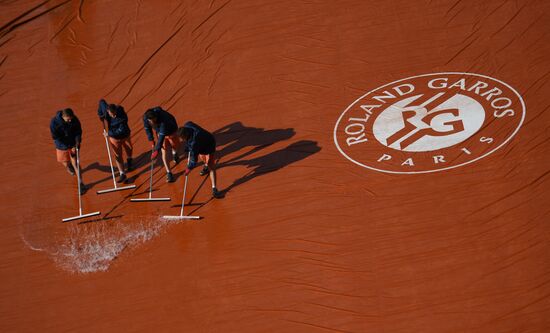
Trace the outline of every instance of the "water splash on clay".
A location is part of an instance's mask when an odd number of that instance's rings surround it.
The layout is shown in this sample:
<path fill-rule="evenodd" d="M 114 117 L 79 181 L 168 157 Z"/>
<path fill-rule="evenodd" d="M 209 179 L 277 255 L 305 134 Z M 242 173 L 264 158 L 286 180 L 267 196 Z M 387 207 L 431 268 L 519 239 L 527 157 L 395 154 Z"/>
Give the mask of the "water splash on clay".
<path fill-rule="evenodd" d="M 158 235 L 169 225 L 179 223 L 179 220 L 147 219 L 138 222 L 126 223 L 111 223 L 84 225 L 71 225 L 68 229 L 68 235 L 55 242 L 55 245 L 49 248 L 42 248 L 32 245 L 22 236 L 24 243 L 33 250 L 46 252 L 62 269 L 75 273 L 90 273 L 108 270 L 112 262 L 126 249 L 143 243 L 150 240 Z"/>

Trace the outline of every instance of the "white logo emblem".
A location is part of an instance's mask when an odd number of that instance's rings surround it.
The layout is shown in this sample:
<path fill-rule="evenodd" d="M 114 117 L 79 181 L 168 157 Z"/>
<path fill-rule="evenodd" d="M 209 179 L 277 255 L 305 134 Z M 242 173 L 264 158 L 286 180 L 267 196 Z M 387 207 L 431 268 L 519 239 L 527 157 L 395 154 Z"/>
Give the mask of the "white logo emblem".
<path fill-rule="evenodd" d="M 389 173 L 424 173 L 450 169 L 474 162 L 494 152 L 511 139 L 518 131 L 525 117 L 525 107 L 521 96 L 511 87 L 502 81 L 482 75 L 467 73 L 434 73 L 407 78 L 390 83 L 369 92 L 357 100 L 344 111 L 337 122 L 334 131 L 335 144 L 341 153 L 351 161 L 366 168 Z"/>

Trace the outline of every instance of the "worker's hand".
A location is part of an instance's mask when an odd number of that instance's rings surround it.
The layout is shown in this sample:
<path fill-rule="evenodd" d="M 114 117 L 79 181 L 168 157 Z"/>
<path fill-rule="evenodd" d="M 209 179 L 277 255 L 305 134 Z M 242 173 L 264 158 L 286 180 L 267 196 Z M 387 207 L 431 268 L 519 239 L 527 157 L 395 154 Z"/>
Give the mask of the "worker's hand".
<path fill-rule="evenodd" d="M 158 151 L 153 151 L 153 153 L 151 155 L 151 159 L 156 159 L 158 155 Z"/>
<path fill-rule="evenodd" d="M 106 137 L 107 139 L 108 135 L 108 134 L 106 130 L 104 128 L 103 133 L 104 137 Z"/>
<path fill-rule="evenodd" d="M 184 175 L 187 176 L 188 176 L 191 171 L 191 169 L 187 168 L 186 168 L 184 172 Z"/>

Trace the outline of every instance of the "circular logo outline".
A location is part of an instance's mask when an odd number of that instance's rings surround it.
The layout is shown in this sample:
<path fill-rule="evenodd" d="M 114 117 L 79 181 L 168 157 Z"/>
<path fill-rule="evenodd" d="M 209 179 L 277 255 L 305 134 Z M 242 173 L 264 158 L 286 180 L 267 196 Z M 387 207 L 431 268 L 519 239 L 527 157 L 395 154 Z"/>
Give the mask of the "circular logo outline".
<path fill-rule="evenodd" d="M 431 73 L 412 76 L 390 82 L 381 86 L 374 88 L 358 98 L 343 111 L 336 122 L 333 132 L 333 140 L 339 152 L 350 161 L 360 166 L 368 169 L 385 173 L 396 174 L 422 174 L 448 170 L 456 168 L 473 163 L 493 153 L 509 142 L 517 133 L 523 124 L 526 113 L 526 108 L 524 100 L 517 90 L 501 80 L 488 76 L 480 74 L 464 72 L 439 72 L 437 73 Z M 488 152 L 469 161 L 456 165 L 431 170 L 409 171 L 393 171 L 380 169 L 366 165 L 355 160 L 348 156 L 342 149 L 338 143 L 337 134 L 337 130 L 341 120 L 347 112 L 361 100 L 375 91 L 400 82 L 417 78 L 422 77 L 438 75 L 450 75 L 468 75 L 480 77 L 496 81 L 497 82 L 508 88 L 517 95 L 522 107 L 522 114 L 519 124 L 508 138 L 495 148 Z"/>

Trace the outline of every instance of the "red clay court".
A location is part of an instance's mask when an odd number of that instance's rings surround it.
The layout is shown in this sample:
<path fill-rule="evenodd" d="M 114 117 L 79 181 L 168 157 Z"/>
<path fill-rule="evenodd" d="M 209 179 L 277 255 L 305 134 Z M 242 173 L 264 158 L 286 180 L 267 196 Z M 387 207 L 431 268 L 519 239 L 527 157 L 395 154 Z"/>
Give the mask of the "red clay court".
<path fill-rule="evenodd" d="M 453 332 L 550 332 L 550 234 L 549 145 L 550 1 L 434 1 L 372 0 L 354 1 L 145 1 L 7 0 L 0 3 L 0 104 L 3 110 L 2 139 L 0 254 L 0 332 Z M 146 109 L 159 105 L 174 115 L 180 126 L 189 119 L 214 133 L 218 146 L 218 187 L 226 197 L 212 200 L 209 180 L 194 169 L 188 179 L 185 213 L 203 217 L 193 221 L 163 220 L 162 215 L 178 215 L 183 191 L 185 159 L 174 168 L 175 183 L 168 184 L 159 160 L 153 171 L 153 196 L 172 198 L 166 202 L 130 202 L 148 195 L 150 151 L 141 117 Z M 98 195 L 97 191 L 113 185 L 96 105 L 101 98 L 125 107 L 132 132 L 136 170 L 127 174 L 134 189 Z M 102 211 L 100 216 L 64 223 L 60 220 L 78 213 L 77 182 L 58 164 L 48 126 L 57 109 L 72 107 L 84 128 L 81 156 L 84 181 L 91 187 L 81 199 L 85 212 Z"/>

